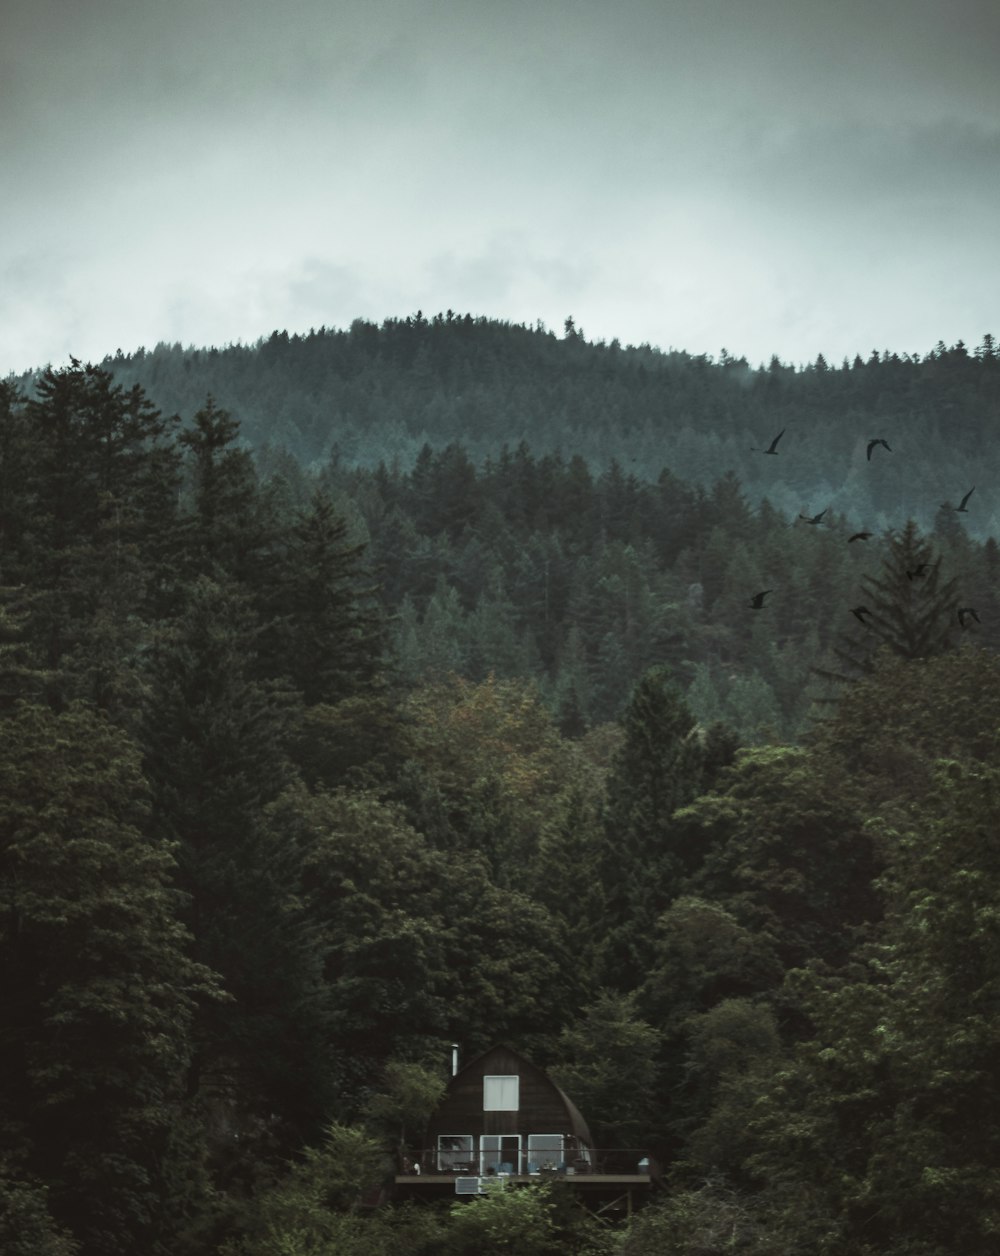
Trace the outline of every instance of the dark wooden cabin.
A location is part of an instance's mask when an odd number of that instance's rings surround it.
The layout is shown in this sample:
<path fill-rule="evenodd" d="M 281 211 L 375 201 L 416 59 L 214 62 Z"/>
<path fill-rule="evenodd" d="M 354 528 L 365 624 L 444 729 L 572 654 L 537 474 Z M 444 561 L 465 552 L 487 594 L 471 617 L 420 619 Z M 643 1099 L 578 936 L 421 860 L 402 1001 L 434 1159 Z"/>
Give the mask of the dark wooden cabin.
<path fill-rule="evenodd" d="M 432 1201 L 449 1195 L 475 1195 L 502 1181 L 515 1187 L 553 1176 L 573 1184 L 582 1204 L 607 1218 L 628 1214 L 647 1198 L 656 1178 L 648 1157 L 642 1149 L 596 1149 L 586 1121 L 569 1097 L 540 1069 L 511 1048 L 501 1045 L 492 1048 L 456 1071 L 440 1104 L 429 1121 L 423 1147 L 408 1155 L 395 1179 L 395 1199 Z"/>
<path fill-rule="evenodd" d="M 424 1171 L 484 1175 L 503 1173 L 518 1175 L 557 1171 L 565 1173 L 589 1172 L 593 1164 L 593 1141 L 586 1122 L 571 1100 L 544 1072 L 507 1046 L 495 1046 L 465 1065 L 452 1078 L 445 1096 L 429 1123 L 423 1159 L 433 1162 L 421 1166 Z"/>
<path fill-rule="evenodd" d="M 638 1148 L 597 1148 L 575 1103 L 540 1069 L 508 1046 L 495 1046 L 456 1072 L 428 1124 L 425 1143 L 406 1157 L 394 1182 L 393 1197 L 400 1201 L 436 1202 L 448 1196 L 473 1196 L 504 1183 L 517 1188 L 546 1177 L 557 1177 L 576 1194 L 580 1205 L 607 1220 L 630 1215 L 633 1207 L 642 1206 L 660 1177 L 645 1151 Z"/>

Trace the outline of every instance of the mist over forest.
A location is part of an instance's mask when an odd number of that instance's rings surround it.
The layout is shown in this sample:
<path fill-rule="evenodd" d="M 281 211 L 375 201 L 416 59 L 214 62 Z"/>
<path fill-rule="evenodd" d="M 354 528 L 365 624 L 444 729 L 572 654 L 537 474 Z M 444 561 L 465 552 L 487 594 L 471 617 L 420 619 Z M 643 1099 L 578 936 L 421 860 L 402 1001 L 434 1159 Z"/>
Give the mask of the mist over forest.
<path fill-rule="evenodd" d="M 139 383 L 165 411 L 190 419 L 210 392 L 240 421 L 242 438 L 254 449 L 284 449 L 306 468 L 318 469 L 332 459 L 351 466 L 411 469 L 422 447 L 459 443 L 475 466 L 525 442 L 534 455 L 579 455 L 596 474 L 617 463 L 625 474 L 655 482 L 662 470 L 705 490 L 731 471 L 754 507 L 764 500 L 789 517 L 827 507 L 851 522 L 884 531 L 912 517 L 927 530 L 941 502 L 958 498 L 979 478 L 981 497 L 969 529 L 979 540 L 998 531 L 997 450 L 983 436 L 999 416 L 1000 357 L 989 332 L 977 347 L 939 344 L 919 354 L 874 347 L 868 358 L 794 366 L 773 358 L 756 367 L 722 349 L 717 357 L 592 341 L 568 318 L 561 332 L 449 312 L 425 318 L 421 313 L 377 325 L 357 319 L 348 330 L 321 329 L 297 336 L 278 331 L 250 346 L 200 349 L 165 344 L 103 362 L 120 383 Z M 894 438 L 900 457 L 866 465 L 866 441 L 877 434 Z M 777 465 L 754 456 L 781 428 L 787 431 Z"/>
<path fill-rule="evenodd" d="M 0 1006 L 0 1249 L 8 1256 L 490 1256 L 821 1253 L 827 1256 L 985 1256 L 999 1232 L 1000 1078 L 995 1009 L 1000 999 L 1000 451 L 1000 353 L 992 340 L 798 366 L 592 341 L 569 318 L 560 332 L 447 311 L 208 349 L 165 345 L 0 381 Z M 610 1224 L 577 1207 L 571 1182 L 536 1182 L 441 1206 L 400 1205 L 393 1190 L 444 1091 L 452 1042 L 468 1057 L 505 1042 L 548 1071 L 586 1116 L 601 1147 L 639 1149 L 660 1168 L 647 1206 Z"/>
<path fill-rule="evenodd" d="M 862 578 L 878 570 L 887 537 L 912 521 L 935 541 L 966 602 L 994 606 L 995 537 L 1000 529 L 1000 450 L 985 436 L 1000 419 L 1000 356 L 988 332 L 976 349 L 939 344 L 925 355 L 878 352 L 832 368 L 822 358 L 802 369 L 773 360 L 757 369 L 723 350 L 718 359 L 589 341 L 568 317 L 561 333 L 450 312 L 293 336 L 276 332 L 254 345 L 202 350 L 165 346 L 102 363 L 123 385 L 141 385 L 164 408 L 189 420 L 210 394 L 240 422 L 239 441 L 252 451 L 260 474 L 300 507 L 318 483 L 330 493 L 377 573 L 399 668 L 411 683 L 453 670 L 468 678 L 532 676 L 550 710 L 589 724 L 617 718 L 635 681 L 652 665 L 668 664 L 702 723 L 724 717 L 750 741 L 777 735 L 797 739 L 826 690 L 814 672 L 831 668 Z M 777 587 L 767 615 L 749 627 L 739 609 L 755 591 Z M 976 627 L 979 641 L 999 641 L 995 616 Z M 975 484 L 974 507 L 959 515 L 952 509 Z M 865 544 L 842 543 L 861 529 L 873 533 Z M 761 454 L 780 431 L 779 457 Z"/>

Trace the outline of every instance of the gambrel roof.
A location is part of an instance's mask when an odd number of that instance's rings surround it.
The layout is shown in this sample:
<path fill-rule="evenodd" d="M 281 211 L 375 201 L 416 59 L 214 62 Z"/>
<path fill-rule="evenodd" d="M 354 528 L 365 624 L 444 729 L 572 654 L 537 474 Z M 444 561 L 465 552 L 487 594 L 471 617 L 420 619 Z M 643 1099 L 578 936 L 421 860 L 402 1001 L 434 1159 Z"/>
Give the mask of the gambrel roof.
<path fill-rule="evenodd" d="M 570 1098 L 538 1067 L 507 1045 L 496 1045 L 467 1063 L 451 1078 L 445 1095 L 428 1123 L 428 1145 L 432 1145 L 438 1135 L 460 1133 L 543 1133 L 571 1135 L 587 1147 L 594 1145 L 585 1119 Z M 483 1111 L 483 1080 L 485 1076 L 517 1075 L 520 1079 L 518 1110 L 507 1112 Z"/>

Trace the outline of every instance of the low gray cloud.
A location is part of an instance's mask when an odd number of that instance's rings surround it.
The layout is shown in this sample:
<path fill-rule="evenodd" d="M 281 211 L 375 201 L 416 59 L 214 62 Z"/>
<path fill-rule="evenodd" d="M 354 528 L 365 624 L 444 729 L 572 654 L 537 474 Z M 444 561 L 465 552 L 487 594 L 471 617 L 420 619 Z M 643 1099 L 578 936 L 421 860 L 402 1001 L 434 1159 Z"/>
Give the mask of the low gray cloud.
<path fill-rule="evenodd" d="M 0 137 L 6 180 L 0 215 L 0 371 L 75 351 L 84 357 L 168 338 L 197 344 L 254 338 L 266 331 L 453 308 L 557 326 L 572 312 L 589 334 L 680 347 L 800 360 L 869 350 L 873 343 L 921 351 L 939 339 L 975 338 L 995 320 L 996 233 L 989 226 L 1000 187 L 1000 7 L 977 0 L 843 0 L 839 3 L 630 0 L 613 7 L 590 0 L 483 0 L 293 0 L 282 7 L 253 0 L 137 5 L 130 0 L 12 0 L 0 20 Z"/>

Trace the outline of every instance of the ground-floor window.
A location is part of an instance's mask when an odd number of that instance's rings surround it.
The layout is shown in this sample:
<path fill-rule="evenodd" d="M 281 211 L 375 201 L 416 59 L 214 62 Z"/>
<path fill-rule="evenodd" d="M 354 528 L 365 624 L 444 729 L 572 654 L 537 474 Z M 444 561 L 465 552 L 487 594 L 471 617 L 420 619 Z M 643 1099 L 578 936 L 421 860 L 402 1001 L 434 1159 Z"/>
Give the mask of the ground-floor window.
<path fill-rule="evenodd" d="M 437 1167 L 439 1171 L 460 1173 L 471 1171 L 475 1157 L 474 1146 L 475 1140 L 473 1135 L 460 1134 L 462 1135 L 439 1135 L 437 1150 Z"/>
<path fill-rule="evenodd" d="M 447 1173 L 488 1175 L 501 1174 L 522 1175 L 554 1171 L 590 1172 L 591 1152 L 574 1137 L 558 1133 L 522 1134 L 454 1134 L 437 1136 L 436 1165 L 438 1171 Z"/>
<path fill-rule="evenodd" d="M 531 1173 L 537 1173 L 544 1169 L 558 1169 L 565 1166 L 564 1139 L 563 1134 L 528 1134 L 527 1171 Z"/>

